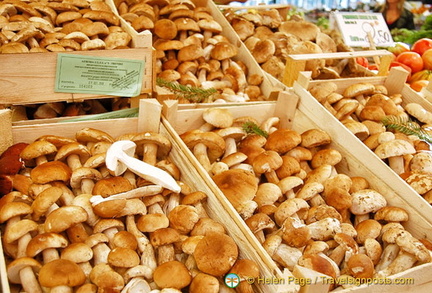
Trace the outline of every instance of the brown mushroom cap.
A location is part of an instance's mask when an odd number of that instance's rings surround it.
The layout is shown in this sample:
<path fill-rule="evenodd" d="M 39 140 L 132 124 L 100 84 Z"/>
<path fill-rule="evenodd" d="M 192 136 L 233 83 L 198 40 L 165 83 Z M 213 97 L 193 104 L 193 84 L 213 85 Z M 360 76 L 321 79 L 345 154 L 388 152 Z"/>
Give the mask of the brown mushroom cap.
<path fill-rule="evenodd" d="M 350 257 L 347 263 L 348 269 L 352 276 L 356 278 L 372 278 L 372 277 L 374 273 L 374 265 L 371 259 L 367 255 L 360 253 L 359 253 Z"/>
<path fill-rule="evenodd" d="M 162 18 L 162 19 L 157 20 L 154 25 L 154 29 L 153 32 L 160 38 L 169 40 L 175 38 L 177 34 L 177 27 L 173 21 L 169 19 Z"/>
<path fill-rule="evenodd" d="M 42 286 L 46 287 L 51 288 L 59 286 L 64 286 L 73 287 L 81 285 L 85 282 L 86 278 L 85 274 L 79 266 L 75 263 L 69 260 L 65 259 L 57 259 L 45 264 L 39 271 L 39 281 Z"/>
<path fill-rule="evenodd" d="M 244 202 L 248 201 L 253 199 L 257 191 L 258 187 L 257 181 L 254 175 L 247 171 L 239 169 L 230 169 L 214 176 L 213 175 L 213 179 L 216 184 L 221 190 L 231 203 L 236 209 L 241 207 Z"/>
<path fill-rule="evenodd" d="M 265 145 L 265 149 L 270 150 L 276 151 L 280 154 L 284 154 L 301 143 L 301 136 L 298 132 L 288 129 L 278 129 L 270 134 L 267 139 L 267 141 Z"/>
<path fill-rule="evenodd" d="M 44 228 L 46 232 L 62 232 L 71 227 L 79 223 L 86 221 L 88 216 L 87 212 L 82 207 L 78 206 L 69 205 L 67 206 L 62 206 L 57 209 L 53 211 L 47 216 L 44 224 Z"/>
<path fill-rule="evenodd" d="M 136 266 L 140 264 L 140 258 L 138 254 L 135 250 L 132 250 L 131 248 L 119 247 L 118 247 L 111 249 L 108 255 L 108 262 L 111 266 L 116 267 L 124 268 L 128 268 Z"/>
<path fill-rule="evenodd" d="M 50 161 L 37 166 L 30 171 L 30 176 L 33 182 L 37 184 L 45 184 L 50 182 L 57 181 L 68 182 L 72 174 L 72 171 L 70 167 L 64 163 L 60 161 Z"/>
<path fill-rule="evenodd" d="M 203 111 L 203 120 L 217 128 L 224 128 L 231 127 L 233 123 L 234 120 L 233 115 L 230 110 L 229 110 L 225 108 L 219 108 L 215 107 L 217 108 L 209 108 Z"/>
<path fill-rule="evenodd" d="M 373 93 L 375 89 L 375 87 L 373 84 L 365 83 L 358 83 L 349 86 L 344 90 L 343 95 L 346 98 L 351 98 L 355 97 L 359 95 L 369 95 Z"/>
<path fill-rule="evenodd" d="M 191 284 L 190 282 L 189 292 L 194 293 L 215 293 L 219 292 L 220 285 L 218 279 L 215 277 L 208 274 L 202 273 L 200 272 L 193 278 Z"/>
<path fill-rule="evenodd" d="M 182 263 L 178 261 L 168 261 L 158 266 L 155 270 L 153 276 L 155 282 L 158 287 L 163 288 L 170 288 L 181 289 L 189 285 L 192 280 L 190 273 L 186 266 Z"/>
<path fill-rule="evenodd" d="M 210 233 L 202 238 L 197 245 L 193 254 L 197 264 L 197 267 L 203 272 L 218 277 L 222 276 L 230 270 L 238 258 L 238 248 L 233 239 L 226 234 L 218 233 Z"/>
<path fill-rule="evenodd" d="M 238 54 L 238 49 L 232 44 L 228 42 L 220 42 L 216 44 L 211 53 L 211 57 L 214 59 L 221 60 L 232 58 Z"/>

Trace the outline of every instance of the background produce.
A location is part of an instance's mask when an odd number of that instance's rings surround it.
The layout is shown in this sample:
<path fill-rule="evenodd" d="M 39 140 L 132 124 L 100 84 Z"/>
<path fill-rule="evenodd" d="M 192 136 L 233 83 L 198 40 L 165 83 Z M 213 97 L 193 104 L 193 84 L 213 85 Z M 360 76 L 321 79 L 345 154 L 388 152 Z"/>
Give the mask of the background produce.
<path fill-rule="evenodd" d="M 430 78 L 432 75 L 432 39 L 428 38 L 422 38 L 417 40 L 410 46 L 409 44 L 398 42 L 392 47 L 388 48 L 395 56 L 394 62 L 392 62 L 391 67 L 396 66 L 401 66 L 405 69 L 410 72 L 410 74 L 407 79 L 407 83 L 416 91 L 420 92 L 424 87 L 428 86 Z M 372 70 L 374 68 L 368 67 Z"/>

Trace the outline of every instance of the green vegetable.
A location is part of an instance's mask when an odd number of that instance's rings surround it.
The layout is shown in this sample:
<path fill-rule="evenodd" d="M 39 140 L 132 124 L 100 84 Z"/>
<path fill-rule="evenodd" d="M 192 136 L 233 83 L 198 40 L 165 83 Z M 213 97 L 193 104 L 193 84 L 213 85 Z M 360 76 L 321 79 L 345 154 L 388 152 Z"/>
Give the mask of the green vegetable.
<path fill-rule="evenodd" d="M 424 129 L 416 122 L 412 120 L 395 116 L 390 115 L 383 118 L 382 121 L 383 125 L 388 129 L 392 129 L 398 131 L 407 135 L 415 135 L 420 139 L 432 144 L 432 137 L 430 133 Z"/>
<path fill-rule="evenodd" d="M 268 133 L 260 128 L 260 127 L 253 122 L 250 121 L 243 123 L 242 127 L 245 132 L 249 134 L 256 134 L 262 136 L 266 138 L 268 137 Z"/>

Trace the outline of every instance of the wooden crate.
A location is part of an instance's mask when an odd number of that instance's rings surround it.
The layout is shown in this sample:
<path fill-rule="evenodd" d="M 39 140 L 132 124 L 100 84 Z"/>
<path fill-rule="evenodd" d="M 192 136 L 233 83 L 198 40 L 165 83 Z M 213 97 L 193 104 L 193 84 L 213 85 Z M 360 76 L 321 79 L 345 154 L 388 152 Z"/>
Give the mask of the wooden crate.
<path fill-rule="evenodd" d="M 292 87 L 294 83 L 299 77 L 300 72 L 305 71 L 306 62 L 309 60 L 314 60 L 319 59 L 323 60 L 355 58 L 359 57 L 374 58 L 375 62 L 379 64 L 378 76 L 386 76 L 389 70 L 390 64 L 394 57 L 392 53 L 386 50 L 370 50 L 368 51 L 338 52 L 334 53 L 301 54 L 295 54 L 289 55 L 288 54 L 282 83 L 288 86 Z"/>
<path fill-rule="evenodd" d="M 0 107 L 11 105 L 21 105 L 63 101 L 70 102 L 78 102 L 88 99 L 110 98 L 115 96 L 95 94 L 70 93 L 54 92 L 55 85 L 57 58 L 58 52 L 49 52 L 47 53 L 11 54 L 0 54 L 0 87 L 2 90 L 0 93 Z M 153 87 L 153 66 L 151 41 L 152 37 L 149 33 L 138 35 L 131 34 L 129 27 L 123 26 L 124 30 L 132 35 L 132 48 L 128 49 L 83 51 L 66 52 L 70 54 L 99 57 L 128 59 L 137 60 L 143 60 L 145 64 L 142 81 L 142 86 L 140 95 L 148 95 L 152 93 Z"/>
<path fill-rule="evenodd" d="M 156 132 L 163 134 L 169 138 L 172 143 L 172 149 L 169 155 L 169 160 L 179 167 L 181 174 L 181 180 L 190 186 L 194 191 L 198 190 L 202 191 L 208 195 L 206 206 L 206 210 L 211 218 L 223 224 L 226 228 L 227 232 L 234 240 L 239 248 L 240 258 L 245 258 L 253 260 L 258 264 L 261 276 L 272 276 L 277 274 L 275 266 L 270 267 L 263 263 L 259 254 L 249 242 L 247 237 L 243 234 L 245 230 L 237 225 L 240 221 L 239 216 L 233 212 L 229 213 L 225 203 L 220 203 L 219 198 L 215 196 L 210 188 L 200 178 L 199 174 L 182 152 L 183 151 L 170 136 L 170 132 L 164 123 L 161 123 L 161 117 L 162 105 L 154 99 L 142 99 L 140 102 L 140 110 L 138 118 L 132 118 L 64 123 L 49 123 L 38 125 L 38 124 L 19 126 L 12 126 L 10 110 L 0 110 L 0 128 L 2 135 L 0 142 L 0 153 L 2 153 L 6 148 L 14 143 L 21 142 L 31 142 L 42 135 L 51 134 L 74 138 L 77 131 L 85 127 L 90 127 L 103 130 L 112 136 L 116 137 L 122 134 L 147 131 Z M 0 277 L 3 293 L 11 293 L 6 274 L 4 254 L 1 250 L 0 257 Z M 257 292 L 278 292 L 272 286 L 264 285 L 258 285 L 253 288 Z M 289 272 L 286 272 L 285 277 L 292 276 Z"/>
<path fill-rule="evenodd" d="M 238 48 L 238 55 L 232 58 L 235 61 L 241 61 L 247 66 L 249 74 L 258 74 L 264 77 L 262 84 L 260 85 L 263 95 L 269 99 L 275 99 L 274 87 L 268 77 L 243 43 L 235 31 L 222 13 L 217 5 L 213 1 L 197 0 L 190 0 L 198 7 L 206 7 L 211 13 L 214 19 L 222 26 L 223 30 L 220 34 L 228 38 L 228 40 Z M 162 89 L 155 87 L 157 91 L 155 93 L 157 99 L 162 102 L 167 99 L 176 99 L 175 95 Z M 142 32 L 139 33 L 131 27 L 132 26 L 120 17 L 125 25 L 129 28 L 133 35 L 139 36 Z M 113 0 L 106 0 L 106 1 L 117 15 L 119 15 L 117 9 Z"/>
<path fill-rule="evenodd" d="M 269 117 L 276 116 L 280 118 L 280 128 L 288 127 L 300 133 L 313 128 L 318 128 L 327 132 L 332 139 L 331 147 L 338 150 L 343 155 L 343 161 L 336 166 L 338 172 L 351 176 L 362 176 L 368 180 L 371 187 L 384 195 L 389 205 L 403 207 L 408 211 L 410 220 L 404 224 L 405 228 L 417 238 L 423 238 L 432 239 L 432 222 L 430 205 L 420 197 L 412 192 L 408 192 L 406 184 L 400 180 L 392 181 L 392 171 L 384 162 L 379 159 L 352 134 L 348 131 L 332 116 L 328 114 L 326 110 L 307 99 L 300 98 L 297 109 L 295 107 L 297 103 L 298 96 L 292 93 L 283 92 L 277 101 L 259 105 L 252 105 L 232 106 L 228 108 L 235 118 L 247 115 L 253 117 L 260 123 Z M 176 101 L 165 101 L 164 106 L 164 116 L 169 124 L 167 128 L 176 140 L 176 142 L 199 172 L 202 177 L 212 189 L 215 194 L 223 202 L 225 197 L 213 181 L 208 173 L 200 164 L 193 154 L 188 149 L 182 140 L 175 136 L 190 130 L 197 129 L 204 123 L 202 116 L 204 109 L 178 109 Z M 353 289 L 346 289 L 339 292 L 374 292 L 378 290 L 384 292 L 404 292 L 418 286 L 418 290 L 425 292 L 432 289 L 432 279 L 427 273 L 432 267 L 432 262 L 393 276 L 391 278 L 415 277 L 415 286 L 384 286 L 380 287 L 363 285 Z M 256 250 L 270 268 L 274 262 L 259 243 L 250 239 Z M 278 271 L 276 276 L 280 276 L 282 272 Z M 248 236 L 248 231 L 243 232 Z"/>

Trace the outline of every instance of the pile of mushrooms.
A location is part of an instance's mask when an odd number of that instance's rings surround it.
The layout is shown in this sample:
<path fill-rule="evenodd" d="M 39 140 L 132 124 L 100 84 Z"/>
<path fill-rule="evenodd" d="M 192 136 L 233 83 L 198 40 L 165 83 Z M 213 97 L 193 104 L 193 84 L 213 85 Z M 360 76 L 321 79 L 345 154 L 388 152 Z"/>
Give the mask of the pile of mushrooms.
<path fill-rule="evenodd" d="M 11 183 L 10 188 L 0 200 L 0 220 L 2 232 L 2 242 L 7 263 L 7 276 L 11 287 L 28 292 L 87 292 L 181 292 L 186 289 L 190 292 L 218 292 L 227 273 L 235 273 L 245 279 L 258 277 L 259 272 L 257 264 L 253 261 L 239 258 L 240 249 L 229 235 L 225 226 L 207 215 L 206 194 L 181 181 L 183 171 L 169 160 L 171 144 L 167 137 L 156 133 L 131 133 L 115 138 L 103 131 L 91 128 L 84 128 L 76 133 L 74 138 L 51 135 L 42 136 L 33 142 L 16 144 L 10 147 L 0 158 L 1 174 L 7 172 Z M 252 292 L 252 286 L 243 280 L 240 285 L 244 292 Z"/>
<path fill-rule="evenodd" d="M 148 30 L 153 33 L 153 45 L 156 50 L 156 73 L 158 77 L 170 82 L 176 82 L 183 85 L 207 89 L 214 88 L 219 92 L 211 97 L 212 101 L 216 100 L 232 102 L 240 102 L 264 99 L 260 88 L 263 78 L 256 74 L 250 74 L 247 67 L 240 61 L 235 61 L 239 48 L 223 35 L 221 25 L 215 21 L 209 10 L 205 7 L 196 6 L 193 1 L 143 0 L 134 2 L 126 1 L 116 1 L 116 6 L 120 16 L 126 20 L 137 32 Z M 182 99 L 182 103 L 188 103 Z"/>
<path fill-rule="evenodd" d="M 227 9 L 223 12 L 225 16 L 258 63 L 259 63 L 264 70 L 282 82 L 283 80 L 287 57 L 288 55 L 299 54 L 328 53 L 352 51 L 352 48 L 345 45 L 341 37 L 322 30 L 316 25 L 304 19 L 298 15 L 294 15 L 286 19 L 282 17 L 278 10 L 271 8 L 269 9 L 254 9 L 235 11 Z M 328 79 L 344 77 L 357 77 L 369 75 L 369 73 L 357 65 L 354 59 L 348 58 L 349 59 L 331 60 L 313 60 L 307 61 L 305 70 L 312 71 L 312 79 Z"/>
<path fill-rule="evenodd" d="M 234 118 L 228 108 L 214 108 L 203 111 L 204 123 L 200 129 L 188 131 L 179 135 L 207 171 L 217 185 L 241 216 L 262 245 L 278 266 L 292 270 L 298 265 L 320 272 L 332 278 L 330 290 L 340 286 L 348 289 L 350 282 L 336 282 L 342 278 L 353 279 L 387 277 L 417 265 L 431 262 L 431 242 L 426 239 L 417 239 L 404 229 L 403 223 L 410 219 L 403 207 L 390 206 L 383 195 L 372 188 L 366 178 L 349 176 L 337 171 L 337 165 L 342 159 L 341 152 L 331 147 L 332 140 L 326 132 L 313 128 L 300 133 L 290 129 L 278 128 L 279 117 L 271 117 L 259 124 L 252 116 Z M 256 123 L 268 136 L 246 133 L 242 127 L 246 121 Z"/>
<path fill-rule="evenodd" d="M 56 52 L 129 48 L 132 37 L 120 27 L 120 20 L 103 0 L 90 1 L 84 0 L 44 1 L 30 2 L 18 0 L 1 0 L 0 5 L 0 53 Z"/>
<path fill-rule="evenodd" d="M 402 121 L 410 119 L 418 121 L 425 132 L 432 123 L 432 113 L 423 108 L 420 104 L 413 102 L 403 104 L 403 98 L 400 94 L 388 95 L 388 89 L 383 85 L 376 85 L 366 82 L 353 84 L 347 87 L 341 92 L 333 82 L 324 82 L 310 86 L 309 91 L 323 106 L 339 120 L 368 147 L 375 152 L 379 158 L 383 160 L 412 187 L 430 203 L 432 203 L 432 157 L 430 144 L 414 135 L 408 135 L 396 130 L 387 130 L 382 123 L 382 119 L 389 115 L 399 117 Z"/>
<path fill-rule="evenodd" d="M 120 25 L 120 20 L 103 0 L 90 1 L 86 0 L 40 1 L 2 0 L 0 4 L 0 53 L 25 53 L 48 52 L 62 52 L 130 48 L 132 37 Z M 129 100 L 125 98 L 111 99 L 107 104 L 103 99 L 72 103 L 58 102 L 29 105 L 17 105 L 11 106 L 14 121 L 49 118 L 90 114 L 96 114 L 128 107 Z"/>

